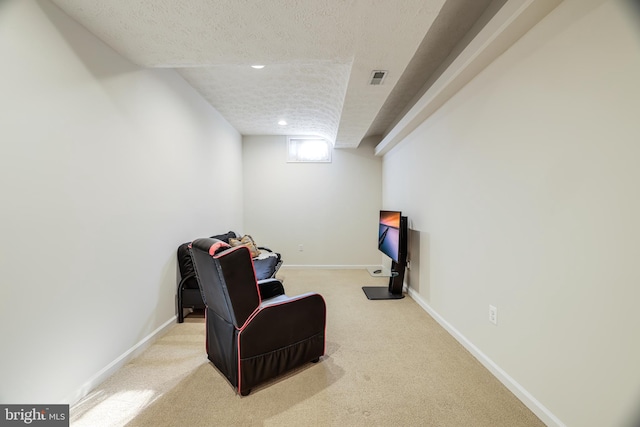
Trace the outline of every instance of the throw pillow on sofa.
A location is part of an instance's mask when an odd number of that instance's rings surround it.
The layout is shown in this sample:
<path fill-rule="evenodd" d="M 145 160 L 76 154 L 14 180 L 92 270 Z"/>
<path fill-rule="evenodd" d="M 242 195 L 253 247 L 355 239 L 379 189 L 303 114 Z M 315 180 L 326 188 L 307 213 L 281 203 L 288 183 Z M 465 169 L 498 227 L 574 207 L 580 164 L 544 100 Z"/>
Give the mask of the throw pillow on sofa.
<path fill-rule="evenodd" d="M 243 235 L 241 239 L 233 238 L 229 238 L 229 243 L 232 247 L 241 246 L 246 246 L 249 248 L 252 259 L 260 255 L 260 251 L 255 243 L 254 239 L 249 235 Z"/>

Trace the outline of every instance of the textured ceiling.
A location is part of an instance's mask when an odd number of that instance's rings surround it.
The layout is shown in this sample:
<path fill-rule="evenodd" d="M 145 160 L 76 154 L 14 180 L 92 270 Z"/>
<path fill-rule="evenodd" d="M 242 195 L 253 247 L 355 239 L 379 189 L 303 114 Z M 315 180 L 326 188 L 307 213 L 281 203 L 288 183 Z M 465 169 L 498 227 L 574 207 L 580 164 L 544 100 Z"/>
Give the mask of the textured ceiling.
<path fill-rule="evenodd" d="M 56 5 L 122 55 L 140 66 L 174 68 L 243 135 L 319 135 L 335 143 L 336 147 L 357 147 L 364 137 L 381 137 L 424 88 L 425 84 L 492 1 L 488 0 L 393 0 L 271 0 L 267 1 L 225 0 L 52 0 Z M 371 71 L 380 69 L 389 71 L 384 83 L 378 86 L 369 85 Z M 267 66 L 260 70 L 251 69 L 253 63 Z M 282 119 L 289 123 L 283 127 L 276 123 Z"/>

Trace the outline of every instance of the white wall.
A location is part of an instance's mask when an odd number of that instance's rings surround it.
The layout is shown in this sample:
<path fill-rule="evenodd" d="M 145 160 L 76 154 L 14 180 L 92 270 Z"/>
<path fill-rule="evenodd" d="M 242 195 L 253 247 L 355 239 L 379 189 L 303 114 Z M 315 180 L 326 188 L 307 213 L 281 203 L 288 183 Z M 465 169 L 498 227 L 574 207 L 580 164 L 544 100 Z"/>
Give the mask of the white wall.
<path fill-rule="evenodd" d="M 259 245 L 265 245 L 281 252 L 285 266 L 354 266 L 381 265 L 381 255 L 377 249 L 377 226 L 381 200 L 382 159 L 373 156 L 373 146 L 365 145 L 358 149 L 334 149 L 332 163 L 286 163 L 286 136 L 245 136 L 243 140 L 244 182 L 244 232 L 252 235 Z M 297 246 L 301 244 L 304 250 L 300 252 Z"/>
<path fill-rule="evenodd" d="M 420 230 L 420 254 L 420 280 L 418 297 L 563 423 L 569 426 L 620 426 L 640 400 L 640 309 L 640 271 L 638 267 L 640 234 L 640 120 L 640 18 L 625 3 L 617 1 L 566 0 L 395 148 L 383 158 L 383 201 L 407 212 L 414 229 Z M 498 307 L 498 326 L 488 322 L 488 305 Z"/>
<path fill-rule="evenodd" d="M 0 139 L 0 183 L 2 199 L 0 214 L 0 342 L 0 403 L 69 403 L 99 379 L 100 372 L 163 326 L 170 325 L 175 319 L 176 249 L 180 243 L 221 230 L 240 228 L 242 223 L 241 136 L 172 70 L 143 70 L 122 58 L 46 1 L 11 0 L 0 3 Z"/>

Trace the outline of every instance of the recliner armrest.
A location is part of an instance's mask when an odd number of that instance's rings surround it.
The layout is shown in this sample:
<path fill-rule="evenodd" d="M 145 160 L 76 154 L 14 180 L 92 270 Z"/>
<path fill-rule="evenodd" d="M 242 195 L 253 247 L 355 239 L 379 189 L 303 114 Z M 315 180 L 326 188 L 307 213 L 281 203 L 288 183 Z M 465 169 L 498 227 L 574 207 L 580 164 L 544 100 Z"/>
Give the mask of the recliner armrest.
<path fill-rule="evenodd" d="M 273 298 L 280 295 L 284 295 L 285 291 L 282 283 L 279 279 L 271 278 L 266 279 L 257 281 L 261 299 L 262 301 Z"/>
<path fill-rule="evenodd" d="M 291 297 L 281 295 L 263 302 L 257 310 L 242 328 L 240 335 L 242 346 L 242 358 L 257 356 L 319 335 L 324 336 L 326 321 L 326 306 L 323 297 L 315 292 Z"/>

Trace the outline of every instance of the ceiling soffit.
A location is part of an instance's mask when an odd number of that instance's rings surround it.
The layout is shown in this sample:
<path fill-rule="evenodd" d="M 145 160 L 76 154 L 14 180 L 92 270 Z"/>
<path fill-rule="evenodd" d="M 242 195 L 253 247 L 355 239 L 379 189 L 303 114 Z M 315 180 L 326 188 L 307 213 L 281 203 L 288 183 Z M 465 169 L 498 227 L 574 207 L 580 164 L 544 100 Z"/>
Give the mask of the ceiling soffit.
<path fill-rule="evenodd" d="M 252 2 L 245 0 L 52 0 L 65 12 L 126 58 L 143 67 L 174 68 L 243 135 L 315 134 L 335 142 L 336 147 L 357 147 L 363 138 L 383 132 L 424 84 L 441 59 L 441 51 L 451 49 L 436 42 L 429 44 L 427 34 L 435 41 L 458 40 L 463 27 L 486 7 L 489 0 L 412 0 L 393 1 L 373 0 L 271 0 L 267 2 Z M 368 85 L 372 70 L 388 70 L 384 84 L 377 86 Z M 267 65 L 262 71 L 249 68 L 253 64 Z M 289 123 L 285 128 L 276 124 L 281 118 Z M 458 5 L 456 13 L 450 13 L 454 5 Z"/>

